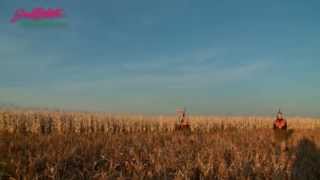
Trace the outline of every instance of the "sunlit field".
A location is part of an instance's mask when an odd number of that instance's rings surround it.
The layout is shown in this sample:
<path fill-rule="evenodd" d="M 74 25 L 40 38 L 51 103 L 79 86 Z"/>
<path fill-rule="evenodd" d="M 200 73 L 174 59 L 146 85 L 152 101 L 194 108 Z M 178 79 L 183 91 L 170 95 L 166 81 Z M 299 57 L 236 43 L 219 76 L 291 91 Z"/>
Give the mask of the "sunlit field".
<path fill-rule="evenodd" d="M 277 149 L 277 143 L 273 139 L 272 121 L 274 117 L 200 116 L 188 116 L 188 120 L 191 126 L 191 131 L 176 131 L 174 127 L 176 122 L 176 115 L 167 116 L 120 115 L 103 113 L 62 112 L 6 110 L 0 112 L 0 179 L 119 179 L 318 179 L 320 175 L 320 119 L 300 117 L 287 117 L 288 127 L 293 131 L 288 140 L 289 151 L 282 152 Z"/>

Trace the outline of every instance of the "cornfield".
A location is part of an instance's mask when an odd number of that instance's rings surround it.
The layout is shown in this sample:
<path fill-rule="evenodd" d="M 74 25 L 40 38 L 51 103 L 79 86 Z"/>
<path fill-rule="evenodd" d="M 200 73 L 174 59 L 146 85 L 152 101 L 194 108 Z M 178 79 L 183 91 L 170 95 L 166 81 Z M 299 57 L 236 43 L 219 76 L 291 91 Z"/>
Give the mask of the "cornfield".
<path fill-rule="evenodd" d="M 272 123 L 274 118 L 270 117 L 210 116 L 188 116 L 192 131 L 187 133 L 173 131 L 177 116 L 153 116 L 79 112 L 8 110 L 2 110 L 0 114 L 0 179 L 318 179 L 320 175 L 320 149 L 320 120 L 315 118 L 295 117 L 287 117 L 289 128 L 294 132 L 288 141 L 289 148 L 287 152 L 277 152 L 277 144 L 273 138 Z"/>

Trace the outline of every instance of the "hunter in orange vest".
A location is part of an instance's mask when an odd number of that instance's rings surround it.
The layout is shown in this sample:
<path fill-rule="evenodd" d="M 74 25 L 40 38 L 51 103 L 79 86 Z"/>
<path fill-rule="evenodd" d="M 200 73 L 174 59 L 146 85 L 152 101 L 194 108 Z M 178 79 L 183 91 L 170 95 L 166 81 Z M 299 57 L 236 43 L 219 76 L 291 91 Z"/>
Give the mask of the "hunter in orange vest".
<path fill-rule="evenodd" d="M 283 118 L 283 114 L 279 109 L 277 116 L 277 117 L 273 124 L 273 129 L 276 129 L 287 130 L 287 121 Z"/>
<path fill-rule="evenodd" d="M 275 141 L 277 145 L 280 149 L 282 151 L 286 151 L 288 150 L 287 143 L 288 135 L 287 126 L 287 122 L 283 117 L 283 113 L 279 110 L 277 114 L 276 120 L 273 123 L 274 135 Z"/>

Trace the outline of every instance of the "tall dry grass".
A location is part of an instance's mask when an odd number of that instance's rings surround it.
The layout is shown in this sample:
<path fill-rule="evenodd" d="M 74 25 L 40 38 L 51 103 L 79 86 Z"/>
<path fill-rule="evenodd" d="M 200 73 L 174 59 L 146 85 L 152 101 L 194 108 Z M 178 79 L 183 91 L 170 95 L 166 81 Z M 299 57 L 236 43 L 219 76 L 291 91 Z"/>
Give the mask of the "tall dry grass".
<path fill-rule="evenodd" d="M 10 132 L 14 132 L 20 130 L 36 133 L 41 133 L 41 131 L 46 131 L 51 130 L 60 133 L 64 133 L 68 131 L 81 132 L 93 132 L 97 131 L 112 132 L 119 130 L 120 131 L 132 132 L 151 131 L 173 131 L 177 116 L 174 115 L 170 116 L 155 116 L 133 115 L 118 115 L 102 113 L 62 112 L 40 111 L 16 111 L 0 111 L 0 130 L 6 130 Z M 189 116 L 188 119 L 194 132 L 198 130 L 208 132 L 217 129 L 228 129 L 232 128 L 241 129 L 253 129 L 268 128 L 272 127 L 273 117 L 245 116 Z M 298 117 L 288 117 L 288 126 L 293 129 L 316 129 L 320 128 L 320 119 L 316 118 Z"/>
<path fill-rule="evenodd" d="M 320 155 L 319 144 L 320 136 L 319 123 L 318 119 L 293 117 L 288 117 L 288 126 L 295 130 L 289 141 L 289 151 L 278 154 L 274 146 L 272 126 L 273 117 L 229 117 L 207 116 L 190 116 L 189 120 L 192 128 L 192 133 L 177 132 L 173 131 L 176 120 L 174 116 L 157 116 L 119 115 L 100 113 L 61 112 L 37 111 L 14 111 L 0 111 L 0 177 L 4 178 L 27 179 L 142 179 L 277 179 L 310 179 L 320 177 Z"/>

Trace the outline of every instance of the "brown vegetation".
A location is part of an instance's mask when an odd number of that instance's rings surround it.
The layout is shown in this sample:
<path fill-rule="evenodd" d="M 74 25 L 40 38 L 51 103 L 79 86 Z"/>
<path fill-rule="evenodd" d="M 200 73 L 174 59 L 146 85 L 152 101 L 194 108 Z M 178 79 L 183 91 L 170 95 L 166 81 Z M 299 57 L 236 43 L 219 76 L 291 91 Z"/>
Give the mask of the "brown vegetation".
<path fill-rule="evenodd" d="M 175 116 L 161 116 L 113 115 L 101 113 L 46 112 L 4 111 L 0 113 L 0 179 L 118 179 L 256 179 L 317 179 L 320 175 L 320 154 L 319 146 L 320 139 L 319 120 L 313 119 L 288 117 L 288 127 L 293 129 L 288 140 L 289 151 L 279 155 L 275 153 L 272 125 L 273 119 L 268 117 L 219 117 L 189 116 L 190 133 L 179 133 L 175 131 Z"/>

